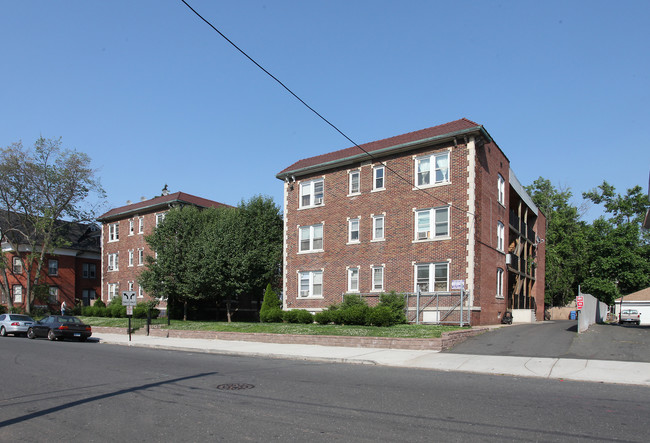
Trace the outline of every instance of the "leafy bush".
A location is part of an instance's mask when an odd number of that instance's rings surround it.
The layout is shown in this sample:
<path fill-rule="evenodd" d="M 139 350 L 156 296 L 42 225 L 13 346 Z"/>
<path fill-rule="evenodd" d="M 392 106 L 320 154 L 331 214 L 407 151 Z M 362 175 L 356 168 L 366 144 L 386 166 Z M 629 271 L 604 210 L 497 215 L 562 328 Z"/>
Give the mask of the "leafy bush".
<path fill-rule="evenodd" d="M 100 299 L 97 299 L 94 304 L 93 306 L 96 307 L 101 307 L 106 308 L 106 304 Z"/>
<path fill-rule="evenodd" d="M 0 305 L 0 315 L 6 313 L 7 311 L 6 307 L 4 305 Z"/>
<path fill-rule="evenodd" d="M 109 304 L 106 308 L 107 317 L 120 318 L 126 317 L 126 306 L 122 306 L 121 298 L 116 297 L 111 300 Z"/>
<path fill-rule="evenodd" d="M 267 309 L 264 312 L 260 311 L 260 319 L 262 322 L 273 323 L 281 323 L 283 320 L 283 310 L 278 307 Z"/>
<path fill-rule="evenodd" d="M 161 312 L 156 308 L 158 302 L 154 300 L 149 301 L 141 302 L 136 305 L 133 310 L 133 318 L 147 318 L 150 310 L 151 312 L 151 318 L 157 318 Z"/>
<path fill-rule="evenodd" d="M 371 309 L 365 304 L 363 305 L 353 305 L 340 310 L 338 321 L 342 324 L 347 325 L 364 325 L 368 324 L 368 319 Z"/>
<path fill-rule="evenodd" d="M 273 290 L 270 284 L 268 284 L 265 292 L 262 304 L 260 311 L 260 322 L 277 322 L 277 310 L 282 310 L 282 303 L 275 292 Z"/>
<path fill-rule="evenodd" d="M 381 307 L 380 306 L 388 308 L 393 314 L 393 318 L 391 324 L 385 326 L 389 326 L 395 324 L 403 324 L 407 323 L 407 319 L 405 313 L 406 306 L 406 302 L 405 298 L 403 294 L 398 294 L 394 291 L 387 294 L 382 293 L 380 296 L 380 301 L 377 307 Z"/>
<path fill-rule="evenodd" d="M 315 314 L 314 317 L 315 322 L 322 325 L 326 325 L 332 322 L 332 311 L 328 310 L 324 310 Z"/>
<path fill-rule="evenodd" d="M 19 314 L 25 314 L 25 310 L 23 306 L 14 306 L 8 309 L 10 313 Z"/>
<path fill-rule="evenodd" d="M 369 325 L 382 327 L 391 326 L 394 324 L 395 318 L 394 312 L 387 306 L 379 305 L 371 309 L 367 319 Z"/>
<path fill-rule="evenodd" d="M 313 315 L 306 310 L 298 309 L 293 310 L 285 311 L 283 315 L 283 320 L 288 323 L 299 323 L 306 324 L 313 323 Z"/>

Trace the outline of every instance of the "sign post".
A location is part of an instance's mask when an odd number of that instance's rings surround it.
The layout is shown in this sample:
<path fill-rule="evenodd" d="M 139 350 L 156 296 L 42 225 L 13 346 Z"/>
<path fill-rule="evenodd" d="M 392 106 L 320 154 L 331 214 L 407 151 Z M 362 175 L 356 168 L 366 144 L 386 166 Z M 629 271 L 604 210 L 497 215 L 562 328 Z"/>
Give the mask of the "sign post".
<path fill-rule="evenodd" d="M 122 305 L 127 307 L 128 327 L 129 341 L 131 341 L 131 320 L 133 313 L 133 306 L 136 306 L 137 303 L 135 291 L 123 291 L 122 294 Z"/>

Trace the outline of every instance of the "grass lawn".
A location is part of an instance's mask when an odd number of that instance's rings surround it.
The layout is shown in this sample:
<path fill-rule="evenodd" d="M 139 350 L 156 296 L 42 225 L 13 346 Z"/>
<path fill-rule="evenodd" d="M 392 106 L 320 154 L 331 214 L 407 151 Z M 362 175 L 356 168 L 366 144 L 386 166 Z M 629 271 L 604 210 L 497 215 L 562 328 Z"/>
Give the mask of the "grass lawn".
<path fill-rule="evenodd" d="M 389 327 L 358 326 L 276 323 L 234 322 L 208 322 L 172 320 L 169 329 L 180 330 L 193 330 L 227 332 L 287 334 L 310 335 L 327 335 L 350 336 L 408 338 L 439 338 L 443 332 L 464 329 L 457 326 L 427 325 L 397 325 Z M 92 326 L 118 327 L 127 329 L 128 324 L 128 318 L 107 318 L 78 316 L 81 320 Z M 132 319 L 132 327 L 144 327 L 144 320 Z"/>

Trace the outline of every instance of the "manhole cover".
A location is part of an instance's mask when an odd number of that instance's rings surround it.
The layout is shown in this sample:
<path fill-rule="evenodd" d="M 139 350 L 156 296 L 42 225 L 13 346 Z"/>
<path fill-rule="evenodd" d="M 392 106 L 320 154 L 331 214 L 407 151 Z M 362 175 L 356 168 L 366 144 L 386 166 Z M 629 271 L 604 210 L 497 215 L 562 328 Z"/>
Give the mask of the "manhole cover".
<path fill-rule="evenodd" d="M 231 383 L 227 384 L 222 384 L 215 387 L 219 390 L 240 390 L 251 389 L 255 387 L 255 386 L 251 384 L 241 383 Z"/>

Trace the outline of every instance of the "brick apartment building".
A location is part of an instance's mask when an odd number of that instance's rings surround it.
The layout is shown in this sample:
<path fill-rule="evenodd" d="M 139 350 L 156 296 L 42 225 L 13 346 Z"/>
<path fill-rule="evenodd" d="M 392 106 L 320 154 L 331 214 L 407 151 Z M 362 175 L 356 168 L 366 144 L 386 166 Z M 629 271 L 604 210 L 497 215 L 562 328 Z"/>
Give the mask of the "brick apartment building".
<path fill-rule="evenodd" d="M 63 222 L 57 223 L 60 234 L 66 241 L 67 245 L 56 248 L 45 256 L 42 272 L 39 283 L 47 286 L 48 292 L 46 297 L 38 298 L 33 306 L 44 308 L 57 313 L 63 300 L 70 309 L 77 304 L 82 305 L 88 305 L 98 296 L 100 289 L 100 278 L 99 274 L 100 260 L 100 228 L 94 224 Z M 18 251 L 13 250 L 6 241 L 2 241 L 2 252 L 5 256 L 8 266 L 6 270 L 7 282 L 14 307 L 24 308 L 27 302 L 27 271 L 23 265 L 29 250 L 28 245 L 18 245 Z M 3 292 L 0 303 L 8 307 L 8 300 Z M 22 263 L 19 257 L 24 258 Z"/>
<path fill-rule="evenodd" d="M 375 304 L 380 293 L 393 291 L 408 294 L 409 321 L 436 322 L 458 318 L 460 298 L 452 287 L 462 285 L 466 295 L 463 304 L 471 314 L 471 325 L 498 323 L 506 311 L 511 311 L 516 321 L 543 320 L 545 257 L 545 219 L 514 175 L 507 158 L 482 125 L 462 119 L 434 127 L 301 160 L 276 175 L 284 182 L 284 308 L 317 312 L 341 300 L 345 293 L 359 293 Z"/>
<path fill-rule="evenodd" d="M 170 193 L 164 188 L 161 196 L 112 209 L 99 217 L 98 221 L 102 222 L 101 246 L 102 250 L 101 263 L 101 298 L 107 305 L 113 297 L 121 297 L 121 291 L 133 291 L 137 293 L 138 302 L 150 300 L 138 283 L 138 277 L 145 265 L 145 257 L 153 254 L 145 239 L 164 218 L 166 213 L 173 207 L 191 205 L 201 208 L 228 206 L 221 203 L 181 192 Z M 163 312 L 166 308 L 164 301 L 159 307 Z"/>

